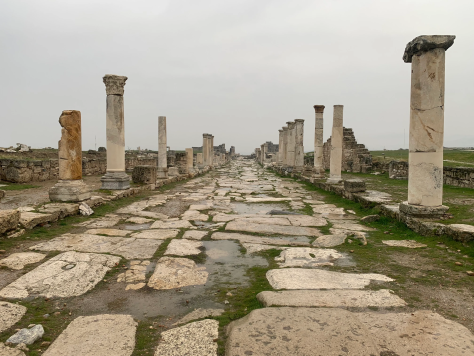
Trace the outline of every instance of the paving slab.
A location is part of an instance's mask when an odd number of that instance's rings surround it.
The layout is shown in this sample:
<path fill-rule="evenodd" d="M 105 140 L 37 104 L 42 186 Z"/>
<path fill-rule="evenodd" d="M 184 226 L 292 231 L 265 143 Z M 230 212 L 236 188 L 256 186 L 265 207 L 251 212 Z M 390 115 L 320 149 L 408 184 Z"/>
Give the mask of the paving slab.
<path fill-rule="evenodd" d="M 293 226 L 325 226 L 328 224 L 327 223 L 326 219 L 320 217 L 316 217 L 304 215 L 287 215 L 286 217 L 290 222 Z"/>
<path fill-rule="evenodd" d="M 26 265 L 36 263 L 44 259 L 47 255 L 33 252 L 22 252 L 20 253 L 14 253 L 5 258 L 0 260 L 0 265 L 12 269 L 19 270 L 23 269 Z"/>
<path fill-rule="evenodd" d="M 158 260 L 153 274 L 148 281 L 148 286 L 155 289 L 170 289 L 196 285 L 202 285 L 206 283 L 208 278 L 208 273 L 205 269 L 205 267 L 198 267 L 194 261 L 186 258 L 181 258 L 163 257 Z"/>
<path fill-rule="evenodd" d="M 157 221 L 151 225 L 150 229 L 172 229 L 185 228 L 189 228 L 193 226 L 188 220 L 166 220 L 164 221 Z"/>
<path fill-rule="evenodd" d="M 291 201 L 292 199 L 293 198 L 286 197 L 282 198 L 266 197 L 256 198 L 250 197 L 246 197 L 246 202 L 251 203 L 273 202 L 278 202 Z"/>
<path fill-rule="evenodd" d="M 124 237 L 131 233 L 131 231 L 116 229 L 90 229 L 85 232 L 86 234 L 99 235 L 115 236 Z"/>
<path fill-rule="evenodd" d="M 21 213 L 17 210 L 13 209 L 14 210 L 0 210 L 0 234 L 2 234 L 8 231 L 16 229 L 19 222 Z"/>
<path fill-rule="evenodd" d="M 385 282 L 393 281 L 393 279 L 380 274 L 364 274 L 344 273 L 313 269 L 291 268 L 285 269 L 275 269 L 267 271 L 266 276 L 271 286 L 275 289 L 288 289 L 292 290 L 297 289 L 362 289 L 372 281 Z"/>
<path fill-rule="evenodd" d="M 6 346 L 4 343 L 0 342 L 0 356 L 26 356 L 24 352 L 21 350 L 17 348 L 14 348 Z"/>
<path fill-rule="evenodd" d="M 231 221 L 226 226 L 226 230 L 241 231 L 268 234 L 297 235 L 295 236 L 308 236 L 317 237 L 323 235 L 319 230 L 315 228 L 294 226 L 270 225 L 266 224 L 248 223 L 247 222 Z"/>
<path fill-rule="evenodd" d="M 90 290 L 100 281 L 102 280 L 106 273 L 120 261 L 119 257 L 101 254 L 85 253 L 80 253 L 72 251 L 60 254 L 47 261 L 8 285 L 0 291 L 0 297 L 7 298 L 27 298 L 28 296 L 59 297 L 68 297 L 81 295 Z"/>
<path fill-rule="evenodd" d="M 283 250 L 288 248 L 290 247 L 286 247 L 278 246 L 261 244 L 253 243 L 242 243 L 241 241 L 242 246 L 246 249 L 246 253 L 249 254 L 271 249 Z"/>
<path fill-rule="evenodd" d="M 423 248 L 428 246 L 425 244 L 419 243 L 413 240 L 382 240 L 382 244 L 383 243 L 389 246 L 397 247 L 416 248 Z"/>
<path fill-rule="evenodd" d="M 126 222 L 138 224 L 144 224 L 149 223 L 154 221 L 153 219 L 137 216 L 133 216 L 135 217 L 128 218 L 126 221 Z"/>
<path fill-rule="evenodd" d="M 344 209 L 342 208 L 337 208 L 335 205 L 331 204 L 322 204 L 318 205 L 312 205 L 313 212 L 319 214 L 341 214 L 341 215 L 345 214 Z"/>
<path fill-rule="evenodd" d="M 262 237 L 258 236 L 235 233 L 216 232 L 211 235 L 211 239 L 216 240 L 237 240 L 241 243 L 249 243 L 270 245 L 306 246 L 310 246 L 309 241 L 308 243 L 286 239 L 278 238 Z"/>
<path fill-rule="evenodd" d="M 48 223 L 57 220 L 58 217 L 53 214 L 47 214 L 28 212 L 21 212 L 20 217 L 20 224 L 24 226 L 27 229 L 31 229 L 38 225 Z"/>
<path fill-rule="evenodd" d="M 275 225 L 281 225 L 290 226 L 291 224 L 289 220 L 285 218 L 279 217 L 272 217 L 261 216 L 257 217 L 251 217 L 237 218 L 233 220 L 238 224 L 243 224 L 254 223 L 258 224 Z"/>
<path fill-rule="evenodd" d="M 154 356 L 182 356 L 186 355 L 199 356 L 217 356 L 217 342 L 213 340 L 218 339 L 218 321 L 206 319 L 201 321 L 195 322 L 163 332 L 161 334 L 161 339 Z"/>
<path fill-rule="evenodd" d="M 474 336 L 467 328 L 430 311 L 416 311 L 412 313 L 377 313 L 373 312 L 355 313 L 340 308 L 297 308 L 281 307 L 279 308 L 265 308 L 255 310 L 243 318 L 233 322 L 227 328 L 228 339 L 226 346 L 226 356 L 265 355 L 331 356 L 348 355 L 380 355 L 384 356 L 407 355 L 433 355 L 456 356 L 473 354 Z"/>
<path fill-rule="evenodd" d="M 180 256 L 197 255 L 201 253 L 200 247 L 203 247 L 203 243 L 200 241 L 191 240 L 183 239 L 175 239 L 170 242 L 164 255 L 175 255 Z"/>
<path fill-rule="evenodd" d="M 209 233 L 207 231 L 189 230 L 184 233 L 183 238 L 184 239 L 200 240 Z"/>
<path fill-rule="evenodd" d="M 323 247 L 321 248 L 328 247 L 334 247 L 340 245 L 344 243 L 348 235 L 340 233 L 342 234 L 325 235 L 317 238 L 312 244 L 313 246 L 318 247 Z"/>
<path fill-rule="evenodd" d="M 143 261 L 137 260 L 135 261 L 131 261 L 130 266 L 125 272 L 121 273 L 117 276 L 117 283 L 124 282 L 131 284 L 131 283 L 144 282 L 146 278 L 147 267 L 150 263 L 150 261 Z"/>
<path fill-rule="evenodd" d="M 357 307 L 361 308 L 374 307 L 384 308 L 389 307 L 403 307 L 407 304 L 399 297 L 388 290 L 384 289 L 379 291 L 359 290 L 300 290 L 276 291 L 267 291 L 261 292 L 257 295 L 257 299 L 266 307 L 275 306 L 308 307 L 334 307 L 338 308 Z"/>
<path fill-rule="evenodd" d="M 294 247 L 292 248 L 288 248 L 281 252 L 281 254 L 277 257 L 275 259 L 280 267 L 294 267 L 315 268 L 323 266 L 333 266 L 335 261 L 344 256 L 336 250 L 330 249 L 320 249 L 300 247 Z"/>
<path fill-rule="evenodd" d="M 0 301 L 0 333 L 8 329 L 18 322 L 26 314 L 27 308 L 23 306 L 18 304 L 14 304 L 7 302 Z"/>
<path fill-rule="evenodd" d="M 102 218 L 97 218 L 89 220 L 86 221 L 75 225 L 76 226 L 85 226 L 91 228 L 106 228 L 111 227 L 119 223 L 120 219 L 120 217 L 104 217 Z"/>
<path fill-rule="evenodd" d="M 156 239 L 129 238 L 84 234 L 65 234 L 51 240 L 29 247 L 33 250 L 46 251 L 73 251 L 103 253 L 108 253 L 120 255 L 128 259 L 144 259 L 151 258 L 163 241 Z"/>
<path fill-rule="evenodd" d="M 222 309 L 205 309 L 199 308 L 186 315 L 175 323 L 172 325 L 174 326 L 187 323 L 193 320 L 195 320 L 213 316 L 220 316 L 226 310 Z"/>
<path fill-rule="evenodd" d="M 348 222 L 344 221 L 334 221 L 333 224 L 332 228 L 337 229 L 342 229 L 354 231 L 374 231 L 377 229 L 372 228 L 362 225 Z"/>
<path fill-rule="evenodd" d="M 132 234 L 131 237 L 135 238 L 144 239 L 156 239 L 163 240 L 176 237 L 179 233 L 179 229 L 156 229 L 152 230 L 146 230 L 138 232 Z"/>
<path fill-rule="evenodd" d="M 143 217 L 155 219 L 168 219 L 168 216 L 164 214 L 154 212 L 146 211 L 138 211 L 131 214 L 139 217 Z"/>
<path fill-rule="evenodd" d="M 82 316 L 74 319 L 43 354 L 45 356 L 64 356 L 68 355 L 87 356 L 129 356 L 133 353 L 135 345 L 135 336 L 137 324 L 130 315 L 110 314 L 103 314 L 92 316 Z"/>

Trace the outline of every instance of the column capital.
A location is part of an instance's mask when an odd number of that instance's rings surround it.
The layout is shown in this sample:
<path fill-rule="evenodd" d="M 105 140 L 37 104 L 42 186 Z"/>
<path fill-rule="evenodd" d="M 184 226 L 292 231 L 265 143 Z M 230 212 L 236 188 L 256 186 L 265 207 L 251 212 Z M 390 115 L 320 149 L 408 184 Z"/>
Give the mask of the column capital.
<path fill-rule="evenodd" d="M 288 129 L 288 127 L 282 127 L 283 132 L 284 131 L 287 131 Z"/>
<path fill-rule="evenodd" d="M 417 37 L 411 41 L 406 45 L 405 51 L 403 55 L 403 61 L 406 63 L 411 63 L 414 55 L 418 56 L 429 51 L 439 48 L 446 50 L 452 46 L 456 37 L 457 36 L 451 35 L 423 35 Z"/>
<path fill-rule="evenodd" d="M 322 113 L 324 112 L 325 106 L 323 105 L 314 105 L 313 108 L 314 108 L 316 113 Z"/>
<path fill-rule="evenodd" d="M 123 96 L 124 94 L 124 87 L 125 83 L 128 78 L 125 76 L 111 75 L 113 74 L 107 74 L 103 77 L 103 81 L 106 86 L 106 94 L 109 95 L 119 95 Z"/>
<path fill-rule="evenodd" d="M 283 129 L 278 130 L 281 134 L 283 131 Z"/>
<path fill-rule="evenodd" d="M 295 119 L 295 123 L 304 123 L 305 120 L 303 119 Z"/>

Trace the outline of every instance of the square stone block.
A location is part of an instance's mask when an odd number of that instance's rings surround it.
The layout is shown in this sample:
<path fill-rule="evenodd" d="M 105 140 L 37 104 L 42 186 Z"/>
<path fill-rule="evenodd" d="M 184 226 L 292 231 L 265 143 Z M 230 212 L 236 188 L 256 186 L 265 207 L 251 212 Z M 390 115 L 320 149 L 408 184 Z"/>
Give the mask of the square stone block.
<path fill-rule="evenodd" d="M 358 192 L 362 192 L 366 191 L 366 185 L 365 181 L 358 179 L 350 179 L 344 181 L 344 187 L 345 191 L 353 193 Z"/>
<path fill-rule="evenodd" d="M 156 182 L 157 174 L 157 168 L 156 166 L 146 165 L 141 165 L 139 166 L 135 166 L 133 170 L 132 177 L 133 182 L 136 183 L 142 183 L 147 184 Z"/>

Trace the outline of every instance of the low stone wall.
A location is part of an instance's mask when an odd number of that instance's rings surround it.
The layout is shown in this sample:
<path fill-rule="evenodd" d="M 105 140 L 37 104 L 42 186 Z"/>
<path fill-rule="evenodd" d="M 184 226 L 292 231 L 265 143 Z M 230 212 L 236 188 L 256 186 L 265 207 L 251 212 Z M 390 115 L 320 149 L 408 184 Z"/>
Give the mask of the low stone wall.
<path fill-rule="evenodd" d="M 408 179 L 408 162 L 404 161 L 391 161 L 389 164 L 389 178 L 392 179 Z"/>
<path fill-rule="evenodd" d="M 59 172 L 58 163 L 58 159 L 31 161 L 22 160 L 0 159 L 0 180 L 9 182 L 18 183 L 40 182 L 50 180 L 57 180 Z M 105 174 L 106 170 L 106 158 L 96 158 L 98 159 L 83 158 L 82 163 L 83 175 L 98 175 Z M 156 166 L 157 162 L 156 158 L 149 158 L 127 157 L 125 160 L 126 166 L 126 170 L 131 172 L 135 166 L 142 165 L 147 165 Z"/>
<path fill-rule="evenodd" d="M 474 168 L 462 167 L 443 167 L 443 183 L 447 185 L 457 186 L 461 187 L 470 188 L 474 189 Z"/>

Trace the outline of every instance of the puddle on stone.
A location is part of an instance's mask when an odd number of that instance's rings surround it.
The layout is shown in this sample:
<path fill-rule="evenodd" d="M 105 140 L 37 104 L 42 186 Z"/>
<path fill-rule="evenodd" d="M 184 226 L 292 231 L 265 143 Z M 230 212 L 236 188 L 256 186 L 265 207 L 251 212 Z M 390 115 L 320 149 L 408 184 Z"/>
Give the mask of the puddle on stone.
<path fill-rule="evenodd" d="M 151 225 L 151 223 L 147 224 L 141 224 L 125 225 L 121 226 L 126 230 L 133 230 L 131 231 L 144 230 L 149 229 Z"/>
<path fill-rule="evenodd" d="M 131 314 L 135 319 L 142 320 L 149 318 L 163 319 L 159 323 L 172 323 L 186 314 L 198 308 L 206 308 L 225 309 L 226 305 L 216 302 L 215 292 L 221 289 L 228 290 L 235 294 L 236 288 L 247 285 L 248 279 L 245 272 L 252 266 L 268 266 L 267 260 L 259 256 L 241 254 L 239 244 L 233 241 L 203 241 L 206 251 L 207 258 L 205 263 L 197 266 L 205 266 L 209 276 L 206 285 L 183 287 L 179 289 L 163 290 L 155 290 L 146 286 L 142 289 L 125 291 L 126 283 L 117 283 L 116 273 L 110 277 L 106 275 L 107 282 L 102 284 L 100 288 L 96 288 L 83 296 L 70 299 L 67 303 L 68 307 L 77 310 L 80 315 L 93 315 L 107 313 Z M 147 267 L 147 282 L 154 269 L 157 261 L 153 261 Z M 228 297 L 231 306 L 233 297 Z M 65 299 L 59 299 L 61 306 Z"/>
<path fill-rule="evenodd" d="M 229 206 L 238 214 L 265 214 L 273 210 L 283 210 L 287 209 L 287 204 L 273 204 L 243 203 L 233 203 Z"/>

